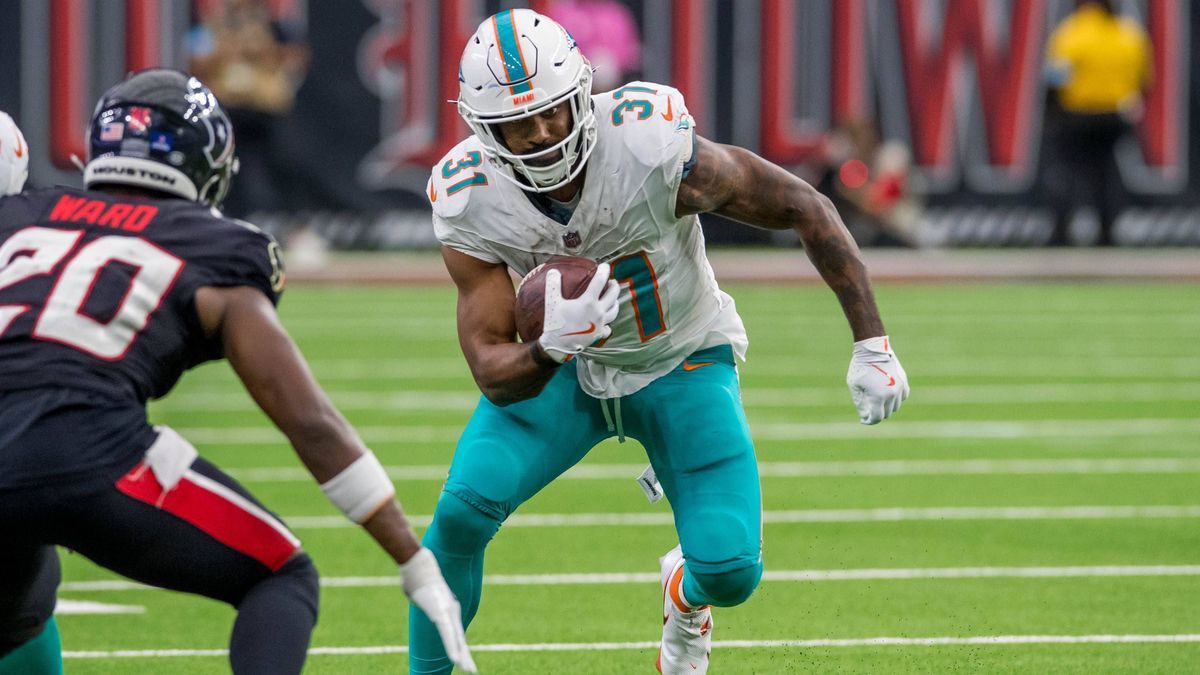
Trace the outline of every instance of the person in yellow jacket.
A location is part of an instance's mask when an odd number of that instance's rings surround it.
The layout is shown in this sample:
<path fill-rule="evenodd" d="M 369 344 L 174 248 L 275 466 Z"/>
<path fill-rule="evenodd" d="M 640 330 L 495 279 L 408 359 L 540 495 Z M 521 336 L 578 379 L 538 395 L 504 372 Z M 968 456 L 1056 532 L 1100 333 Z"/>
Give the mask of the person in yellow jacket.
<path fill-rule="evenodd" d="M 1099 225 L 1098 244 L 1113 244 L 1112 226 L 1124 194 L 1113 150 L 1140 118 L 1143 110 L 1143 94 L 1152 82 L 1151 46 L 1145 30 L 1134 19 L 1116 14 L 1114 0 L 1077 0 L 1077 9 L 1058 25 L 1047 42 L 1046 73 L 1052 91 L 1046 127 L 1053 147 L 1053 168 L 1058 176 L 1059 215 L 1055 243 L 1066 243 L 1070 219 L 1085 219 Z"/>

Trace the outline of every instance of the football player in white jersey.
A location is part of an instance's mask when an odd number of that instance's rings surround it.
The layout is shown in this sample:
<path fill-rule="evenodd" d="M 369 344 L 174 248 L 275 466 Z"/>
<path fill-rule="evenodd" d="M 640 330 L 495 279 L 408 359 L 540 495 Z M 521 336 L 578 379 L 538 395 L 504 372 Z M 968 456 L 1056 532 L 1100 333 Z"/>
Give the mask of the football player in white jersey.
<path fill-rule="evenodd" d="M 682 94 L 669 86 L 639 81 L 592 96 L 592 68 L 562 26 L 530 10 L 515 9 L 489 17 L 469 40 L 460 63 L 460 112 L 474 132 L 435 166 L 427 189 L 445 264 L 458 289 L 458 328 L 462 349 L 483 396 L 460 440 L 425 543 L 435 553 L 469 623 L 479 607 L 485 547 L 507 516 L 606 437 L 634 437 L 644 445 L 654 472 L 673 509 L 680 545 L 661 558 L 664 622 L 657 667 L 663 673 L 704 673 L 708 666 L 713 624 L 711 607 L 735 606 L 749 598 L 761 576 L 761 502 L 757 467 L 739 391 L 734 359 L 744 357 L 748 340 L 732 299 L 718 288 L 707 259 L 697 213 L 710 212 L 767 229 L 795 229 L 809 257 L 840 301 L 854 337 L 848 381 L 861 422 L 874 425 L 894 413 L 909 392 L 906 376 L 889 344 L 858 249 L 829 200 L 799 178 L 744 149 L 711 142 L 697 135 Z M 557 271 L 549 272 L 546 288 L 547 327 L 538 341 L 520 343 L 515 332 L 513 271 L 522 276 L 554 255 L 584 256 L 600 263 L 594 282 L 577 299 L 563 299 Z M 414 608 L 410 623 L 410 670 L 414 673 L 450 672 L 433 626 Z"/>
<path fill-rule="evenodd" d="M 16 124 L 7 113 L 0 111 L 0 196 L 21 193 L 28 176 L 29 152 L 23 136 Z"/>

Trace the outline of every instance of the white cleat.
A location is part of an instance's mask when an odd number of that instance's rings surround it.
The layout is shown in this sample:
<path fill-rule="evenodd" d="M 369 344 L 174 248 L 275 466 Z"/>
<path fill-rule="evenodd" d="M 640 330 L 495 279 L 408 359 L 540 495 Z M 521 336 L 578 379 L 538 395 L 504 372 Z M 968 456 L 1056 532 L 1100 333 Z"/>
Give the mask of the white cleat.
<path fill-rule="evenodd" d="M 703 675 L 708 669 L 712 638 L 712 620 L 711 609 L 706 605 L 689 611 L 683 602 L 681 590 L 684 560 L 681 547 L 677 546 L 660 558 L 660 565 L 663 590 L 663 630 L 659 656 L 655 666 L 662 675 Z"/>

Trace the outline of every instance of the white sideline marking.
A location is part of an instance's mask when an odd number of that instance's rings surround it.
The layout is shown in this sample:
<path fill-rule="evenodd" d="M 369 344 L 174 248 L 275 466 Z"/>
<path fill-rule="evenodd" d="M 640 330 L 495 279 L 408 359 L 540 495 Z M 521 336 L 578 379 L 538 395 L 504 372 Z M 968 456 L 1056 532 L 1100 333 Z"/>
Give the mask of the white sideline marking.
<path fill-rule="evenodd" d="M 112 604 L 89 601 L 58 599 L 54 613 L 58 615 L 89 615 L 112 614 L 137 614 L 145 612 L 145 607 L 137 605 L 128 605 Z"/>
<path fill-rule="evenodd" d="M 844 648 L 882 646 L 923 646 L 1065 644 L 1106 644 L 1187 643 L 1200 642 L 1200 634 L 1120 635 L 1012 635 L 924 637 L 920 638 L 886 637 L 830 639 L 758 640 L 739 640 L 713 641 L 713 647 L 719 649 L 746 648 Z M 644 650 L 658 648 L 659 641 L 639 641 L 635 642 L 562 643 L 503 643 L 470 645 L 473 652 L 544 652 Z M 172 649 L 159 650 L 63 651 L 63 658 L 145 658 L 226 656 L 229 651 L 222 649 Z M 408 646 L 386 645 L 357 647 L 316 647 L 309 650 L 309 655 L 371 655 L 408 653 Z"/>
<path fill-rule="evenodd" d="M 1001 403 L 1033 404 L 1038 403 L 1200 401 L 1200 383 L 1171 382 L 1165 383 L 1107 384 L 1070 383 L 1042 384 L 923 385 L 919 390 L 921 405 L 987 405 Z M 408 390 L 397 392 L 349 390 L 328 390 L 336 406 L 345 410 L 394 411 L 430 410 L 447 411 L 472 410 L 479 402 L 480 394 L 472 391 Z M 791 408 L 841 406 L 848 403 L 845 387 L 748 387 L 741 393 L 748 408 Z M 243 393 L 193 392 L 180 395 L 175 406 L 182 410 L 229 412 L 253 410 L 254 403 Z"/>
<path fill-rule="evenodd" d="M 1200 433 L 1200 419 L 1168 418 L 1145 418 L 1141 419 L 1049 419 L 1030 421 L 967 420 L 935 422 L 912 422 L 892 420 L 882 425 L 868 427 L 855 422 L 751 423 L 753 438 L 760 440 L 802 440 L 934 438 L 1007 439 L 1032 438 L 1075 438 L 1171 435 Z M 247 427 L 207 427 L 177 428 L 178 432 L 193 443 L 211 445 L 285 445 L 286 441 L 280 432 L 270 426 Z M 461 433 L 461 425 L 418 425 L 362 426 L 357 429 L 368 443 L 406 443 L 455 442 Z"/>
<path fill-rule="evenodd" d="M 1200 518 L 1200 505 L 1124 505 L 1118 506 L 1000 507 L 897 507 L 866 509 L 826 509 L 763 511 L 764 523 L 888 522 L 954 520 L 1040 520 L 1182 518 Z M 516 514 L 505 521 L 504 527 L 657 526 L 674 524 L 671 512 L 627 512 L 629 513 Z M 341 516 L 292 516 L 283 519 L 293 529 L 333 529 L 359 527 Z M 427 527 L 432 519 L 431 515 L 409 515 L 408 519 L 414 526 Z"/>
<path fill-rule="evenodd" d="M 810 582 L 876 580 L 999 578 L 1052 578 L 1200 576 L 1200 565 L 1146 565 L 1138 566 L 988 567 L 843 569 L 827 570 L 767 570 L 762 577 L 765 582 Z M 527 574 L 485 575 L 484 583 L 491 586 L 607 585 L 645 583 L 660 583 L 659 573 L 576 573 L 572 574 Z M 155 588 L 125 579 L 67 582 L 60 585 L 60 590 L 86 592 L 148 590 Z M 321 577 L 321 587 L 334 588 L 389 587 L 400 586 L 400 578 L 396 575 L 369 577 Z"/>
<path fill-rule="evenodd" d="M 762 477 L 826 477 L 952 475 L 1034 475 L 1057 474 L 1145 474 L 1200 473 L 1200 459 L 1174 458 L 1137 458 L 1133 459 L 954 460 L 813 461 L 809 462 L 760 462 L 758 471 Z M 632 479 L 644 470 L 645 464 L 588 464 L 575 466 L 562 475 L 559 479 L 591 480 L 614 479 Z M 312 476 L 301 467 L 259 467 L 227 470 L 231 475 L 244 482 L 312 482 Z M 394 480 L 445 480 L 449 466 L 437 465 L 386 466 L 389 476 Z"/>

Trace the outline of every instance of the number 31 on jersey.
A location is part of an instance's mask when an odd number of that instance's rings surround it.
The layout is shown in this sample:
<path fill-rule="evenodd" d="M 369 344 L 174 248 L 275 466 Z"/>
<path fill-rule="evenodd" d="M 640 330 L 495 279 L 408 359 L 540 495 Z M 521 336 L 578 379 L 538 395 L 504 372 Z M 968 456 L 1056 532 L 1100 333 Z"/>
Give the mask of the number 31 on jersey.
<path fill-rule="evenodd" d="M 479 166 L 482 162 L 482 154 L 478 151 L 469 151 L 464 159 L 458 161 L 448 160 L 442 165 L 441 174 L 444 179 L 450 180 L 466 169 Z M 474 172 L 468 177 L 452 184 L 447 188 L 446 195 L 453 195 L 464 189 L 475 186 L 488 186 L 487 176 L 480 172 Z M 430 197 L 431 201 L 436 201 L 436 189 L 431 186 Z"/>

